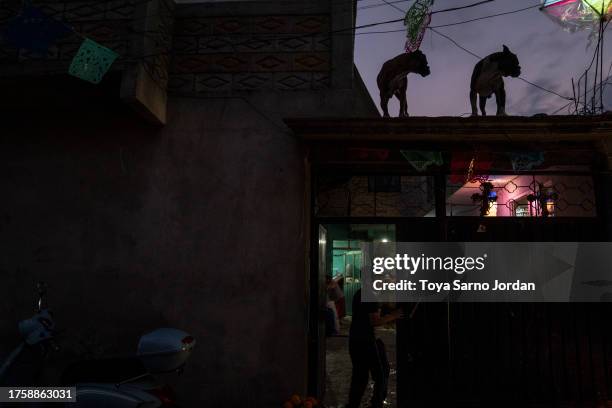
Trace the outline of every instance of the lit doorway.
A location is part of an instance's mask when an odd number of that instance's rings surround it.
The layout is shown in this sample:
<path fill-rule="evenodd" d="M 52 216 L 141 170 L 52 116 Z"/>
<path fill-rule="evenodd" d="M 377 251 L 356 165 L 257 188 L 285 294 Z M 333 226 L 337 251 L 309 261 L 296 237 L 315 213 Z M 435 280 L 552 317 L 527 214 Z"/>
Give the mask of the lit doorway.
<path fill-rule="evenodd" d="M 325 394 L 324 402 L 327 407 L 338 407 L 346 404 L 350 386 L 352 365 L 348 349 L 348 338 L 353 312 L 353 298 L 356 292 L 361 289 L 364 248 L 365 244 L 376 243 L 379 250 L 386 251 L 390 254 L 395 251 L 396 231 L 396 224 L 327 223 L 321 225 L 320 231 L 325 231 L 326 235 L 324 239 L 326 251 L 323 257 L 326 261 L 318 266 L 323 269 L 326 277 L 325 345 Z M 386 344 L 388 360 L 391 366 L 387 398 L 388 407 L 396 407 L 396 331 L 393 325 L 377 328 L 377 336 Z M 372 392 L 372 382 L 362 398 L 362 406 L 369 404 Z M 393 305 L 382 305 L 383 313 Z"/>

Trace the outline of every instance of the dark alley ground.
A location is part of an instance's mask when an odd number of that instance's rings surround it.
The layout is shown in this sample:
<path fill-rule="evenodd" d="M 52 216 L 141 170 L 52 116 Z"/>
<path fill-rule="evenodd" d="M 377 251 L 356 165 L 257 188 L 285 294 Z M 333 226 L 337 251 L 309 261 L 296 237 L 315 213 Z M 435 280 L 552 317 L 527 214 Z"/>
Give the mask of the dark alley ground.
<path fill-rule="evenodd" d="M 350 318 L 343 318 L 341 321 L 341 332 L 339 336 L 331 337 L 327 338 L 326 352 L 326 379 L 325 404 L 326 408 L 341 408 L 346 404 L 349 390 L 351 374 L 351 362 L 348 350 L 348 332 L 350 325 Z M 385 406 L 389 408 L 393 408 L 397 407 L 396 398 L 396 333 L 395 329 L 389 328 L 377 328 L 377 334 L 385 343 L 391 368 L 391 372 L 389 382 L 388 395 Z M 372 393 L 373 383 L 371 380 L 361 404 L 362 408 L 368 407 Z"/>

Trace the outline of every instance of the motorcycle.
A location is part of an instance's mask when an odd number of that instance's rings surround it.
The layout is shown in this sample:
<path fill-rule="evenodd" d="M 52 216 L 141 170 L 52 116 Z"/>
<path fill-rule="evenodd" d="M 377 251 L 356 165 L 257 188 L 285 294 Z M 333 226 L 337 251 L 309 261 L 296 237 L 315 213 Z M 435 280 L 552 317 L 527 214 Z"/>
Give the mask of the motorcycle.
<path fill-rule="evenodd" d="M 68 408 L 177 408 L 175 395 L 171 388 L 160 381 L 155 375 L 173 372 L 181 373 L 196 343 L 195 339 L 186 332 L 171 328 L 160 328 L 142 336 L 139 341 L 135 356 L 123 358 L 109 358 L 77 361 L 68 366 L 61 375 L 58 386 L 67 387 L 76 387 L 76 402 L 65 403 Z M 45 357 L 52 351 L 59 351 L 59 346 L 55 340 L 57 332 L 53 316 L 46 303 L 46 286 L 38 283 L 38 298 L 34 316 L 19 323 L 18 327 L 22 341 L 9 355 L 0 367 L 0 386 L 31 386 L 42 369 Z M 22 370 L 15 369 L 18 364 Z"/>

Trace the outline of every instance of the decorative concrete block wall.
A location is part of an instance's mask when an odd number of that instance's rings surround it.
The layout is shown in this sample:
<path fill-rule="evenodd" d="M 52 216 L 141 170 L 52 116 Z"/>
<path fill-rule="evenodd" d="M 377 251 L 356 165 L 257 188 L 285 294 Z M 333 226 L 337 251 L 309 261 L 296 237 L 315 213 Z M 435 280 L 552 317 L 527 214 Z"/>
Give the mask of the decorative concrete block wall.
<path fill-rule="evenodd" d="M 175 24 L 170 90 L 176 92 L 197 93 L 274 90 L 278 91 L 324 89 L 330 86 L 331 50 L 330 29 L 330 14 L 308 14 L 298 15 L 280 14 L 260 16 L 255 15 L 235 16 L 230 14 L 210 17 L 193 17 L 179 11 Z"/>

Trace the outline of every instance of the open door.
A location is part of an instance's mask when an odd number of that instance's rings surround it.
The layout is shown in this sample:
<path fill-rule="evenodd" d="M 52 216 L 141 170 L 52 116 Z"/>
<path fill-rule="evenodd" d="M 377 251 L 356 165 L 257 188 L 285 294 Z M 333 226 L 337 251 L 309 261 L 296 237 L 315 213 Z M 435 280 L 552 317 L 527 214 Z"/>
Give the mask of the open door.
<path fill-rule="evenodd" d="M 309 394 L 323 397 L 325 386 L 325 352 L 326 348 L 325 337 L 325 324 L 326 302 L 325 284 L 326 270 L 327 231 L 321 224 L 318 230 L 317 263 L 316 270 L 311 274 L 310 291 L 311 300 L 310 304 L 309 357 Z"/>

